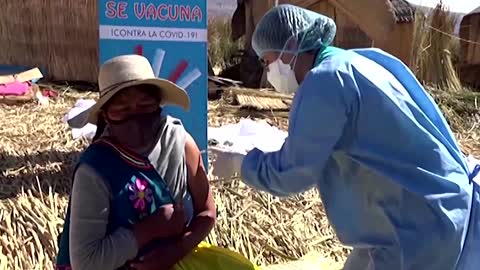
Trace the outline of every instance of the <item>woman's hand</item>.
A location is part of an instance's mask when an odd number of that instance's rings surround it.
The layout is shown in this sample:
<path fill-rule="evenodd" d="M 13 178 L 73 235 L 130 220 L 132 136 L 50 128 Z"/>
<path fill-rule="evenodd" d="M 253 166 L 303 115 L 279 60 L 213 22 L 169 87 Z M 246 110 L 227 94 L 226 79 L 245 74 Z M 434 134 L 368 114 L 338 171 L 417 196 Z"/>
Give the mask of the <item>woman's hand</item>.
<path fill-rule="evenodd" d="M 185 150 L 188 174 L 188 188 L 192 198 L 195 216 L 187 228 L 183 232 L 183 237 L 175 241 L 157 247 L 139 262 L 135 262 L 130 264 L 134 268 L 140 270 L 169 270 L 208 236 L 215 223 L 216 213 L 215 204 L 206 173 L 202 160 L 202 156 L 198 147 L 191 136 L 187 134 Z M 172 217 L 172 223 L 178 223 L 183 220 Z"/>
<path fill-rule="evenodd" d="M 175 243 L 169 243 L 164 245 L 158 246 L 151 252 L 145 256 L 139 259 L 139 261 L 137 262 L 130 263 L 130 267 L 137 270 L 171 270 L 179 260 L 184 257 L 185 252 L 181 246 L 181 242 L 177 242 Z"/>
<path fill-rule="evenodd" d="M 145 222 L 150 222 L 152 227 L 152 233 L 155 238 L 168 238 L 182 235 L 185 229 L 187 221 L 186 213 L 183 204 L 176 204 L 174 205 L 168 205 L 173 208 L 169 208 L 165 212 L 161 207 L 152 215 L 150 220 Z"/>
<path fill-rule="evenodd" d="M 158 209 L 152 214 L 144 219 L 140 222 L 134 225 L 133 232 L 137 240 L 139 248 L 141 248 L 154 239 L 180 236 L 184 232 L 186 223 L 186 217 L 183 205 L 164 205 Z"/>
<path fill-rule="evenodd" d="M 174 207 L 173 215 L 172 216 L 167 227 L 168 227 L 166 234 L 166 235 L 162 236 L 162 235 L 159 237 L 166 237 L 179 236 L 183 234 L 184 233 L 187 222 L 187 218 L 185 210 L 183 205 L 179 204 L 175 204 Z"/>

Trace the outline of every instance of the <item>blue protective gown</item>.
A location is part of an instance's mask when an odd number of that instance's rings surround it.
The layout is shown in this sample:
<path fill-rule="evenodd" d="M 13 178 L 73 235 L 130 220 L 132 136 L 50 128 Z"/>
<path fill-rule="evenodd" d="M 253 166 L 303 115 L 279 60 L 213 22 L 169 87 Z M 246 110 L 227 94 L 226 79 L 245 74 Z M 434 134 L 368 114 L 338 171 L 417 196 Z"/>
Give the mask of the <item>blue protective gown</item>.
<path fill-rule="evenodd" d="M 363 49 L 350 51 L 338 50 L 318 62 L 305 78 L 294 98 L 290 116 L 289 135 L 280 151 L 267 154 L 255 149 L 248 153 L 242 164 L 242 179 L 251 186 L 278 196 L 286 196 L 305 191 L 313 186 L 318 188 L 330 222 L 342 243 L 355 247 L 344 269 L 415 270 L 427 270 L 480 269 L 480 202 L 478 185 L 470 180 L 468 167 L 452 132 L 437 106 L 405 65 L 394 57 L 378 49 Z"/>

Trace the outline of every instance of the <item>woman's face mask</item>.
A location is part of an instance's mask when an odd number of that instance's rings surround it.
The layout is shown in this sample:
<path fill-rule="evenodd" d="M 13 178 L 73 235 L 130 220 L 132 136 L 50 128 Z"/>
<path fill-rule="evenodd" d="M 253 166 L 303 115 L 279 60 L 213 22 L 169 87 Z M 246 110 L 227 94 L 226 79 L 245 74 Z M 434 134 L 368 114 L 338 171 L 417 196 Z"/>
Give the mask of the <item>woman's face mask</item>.
<path fill-rule="evenodd" d="M 158 131 L 161 124 L 161 108 L 152 112 L 146 113 L 139 113 L 131 115 L 124 119 L 120 120 L 107 120 L 110 134 L 117 142 L 133 150 L 138 151 L 148 148 L 150 148 L 157 136 Z"/>
<path fill-rule="evenodd" d="M 113 97 L 109 104 L 105 107 L 104 116 L 108 133 L 106 135 L 111 137 L 122 145 L 142 155 L 146 154 L 153 145 L 162 122 L 161 109 L 159 99 L 152 94 L 159 90 L 147 85 L 142 86 L 138 86 L 125 89 Z"/>
<path fill-rule="evenodd" d="M 285 64 L 279 56 L 276 60 L 268 65 L 267 79 L 270 83 L 278 92 L 288 94 L 292 94 L 298 89 L 299 85 L 297 81 L 295 73 L 290 64 Z"/>

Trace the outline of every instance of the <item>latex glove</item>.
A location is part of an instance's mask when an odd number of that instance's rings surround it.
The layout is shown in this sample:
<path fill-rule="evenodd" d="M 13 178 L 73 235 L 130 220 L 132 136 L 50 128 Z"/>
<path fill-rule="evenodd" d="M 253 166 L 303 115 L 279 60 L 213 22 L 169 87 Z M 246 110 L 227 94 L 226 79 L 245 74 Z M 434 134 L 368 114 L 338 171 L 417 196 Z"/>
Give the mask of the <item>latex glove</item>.
<path fill-rule="evenodd" d="M 247 152 L 241 152 L 229 149 L 222 148 L 218 147 L 209 147 L 208 149 L 210 153 L 214 154 L 214 158 L 211 164 L 213 168 L 212 174 L 220 178 L 228 178 L 232 177 L 235 173 L 240 173 L 243 160 Z"/>

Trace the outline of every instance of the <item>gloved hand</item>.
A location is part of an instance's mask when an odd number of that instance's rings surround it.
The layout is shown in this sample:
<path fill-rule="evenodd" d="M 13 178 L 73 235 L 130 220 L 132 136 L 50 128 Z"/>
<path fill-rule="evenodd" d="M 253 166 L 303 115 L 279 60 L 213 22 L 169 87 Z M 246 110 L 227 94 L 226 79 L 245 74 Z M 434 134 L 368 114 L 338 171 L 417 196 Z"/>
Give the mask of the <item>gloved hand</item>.
<path fill-rule="evenodd" d="M 217 147 L 208 147 L 209 152 L 213 154 L 213 160 L 211 164 L 213 168 L 212 174 L 217 177 L 222 178 L 228 178 L 232 177 L 235 173 L 240 173 L 243 160 L 247 152 L 241 152 L 233 150 Z"/>

